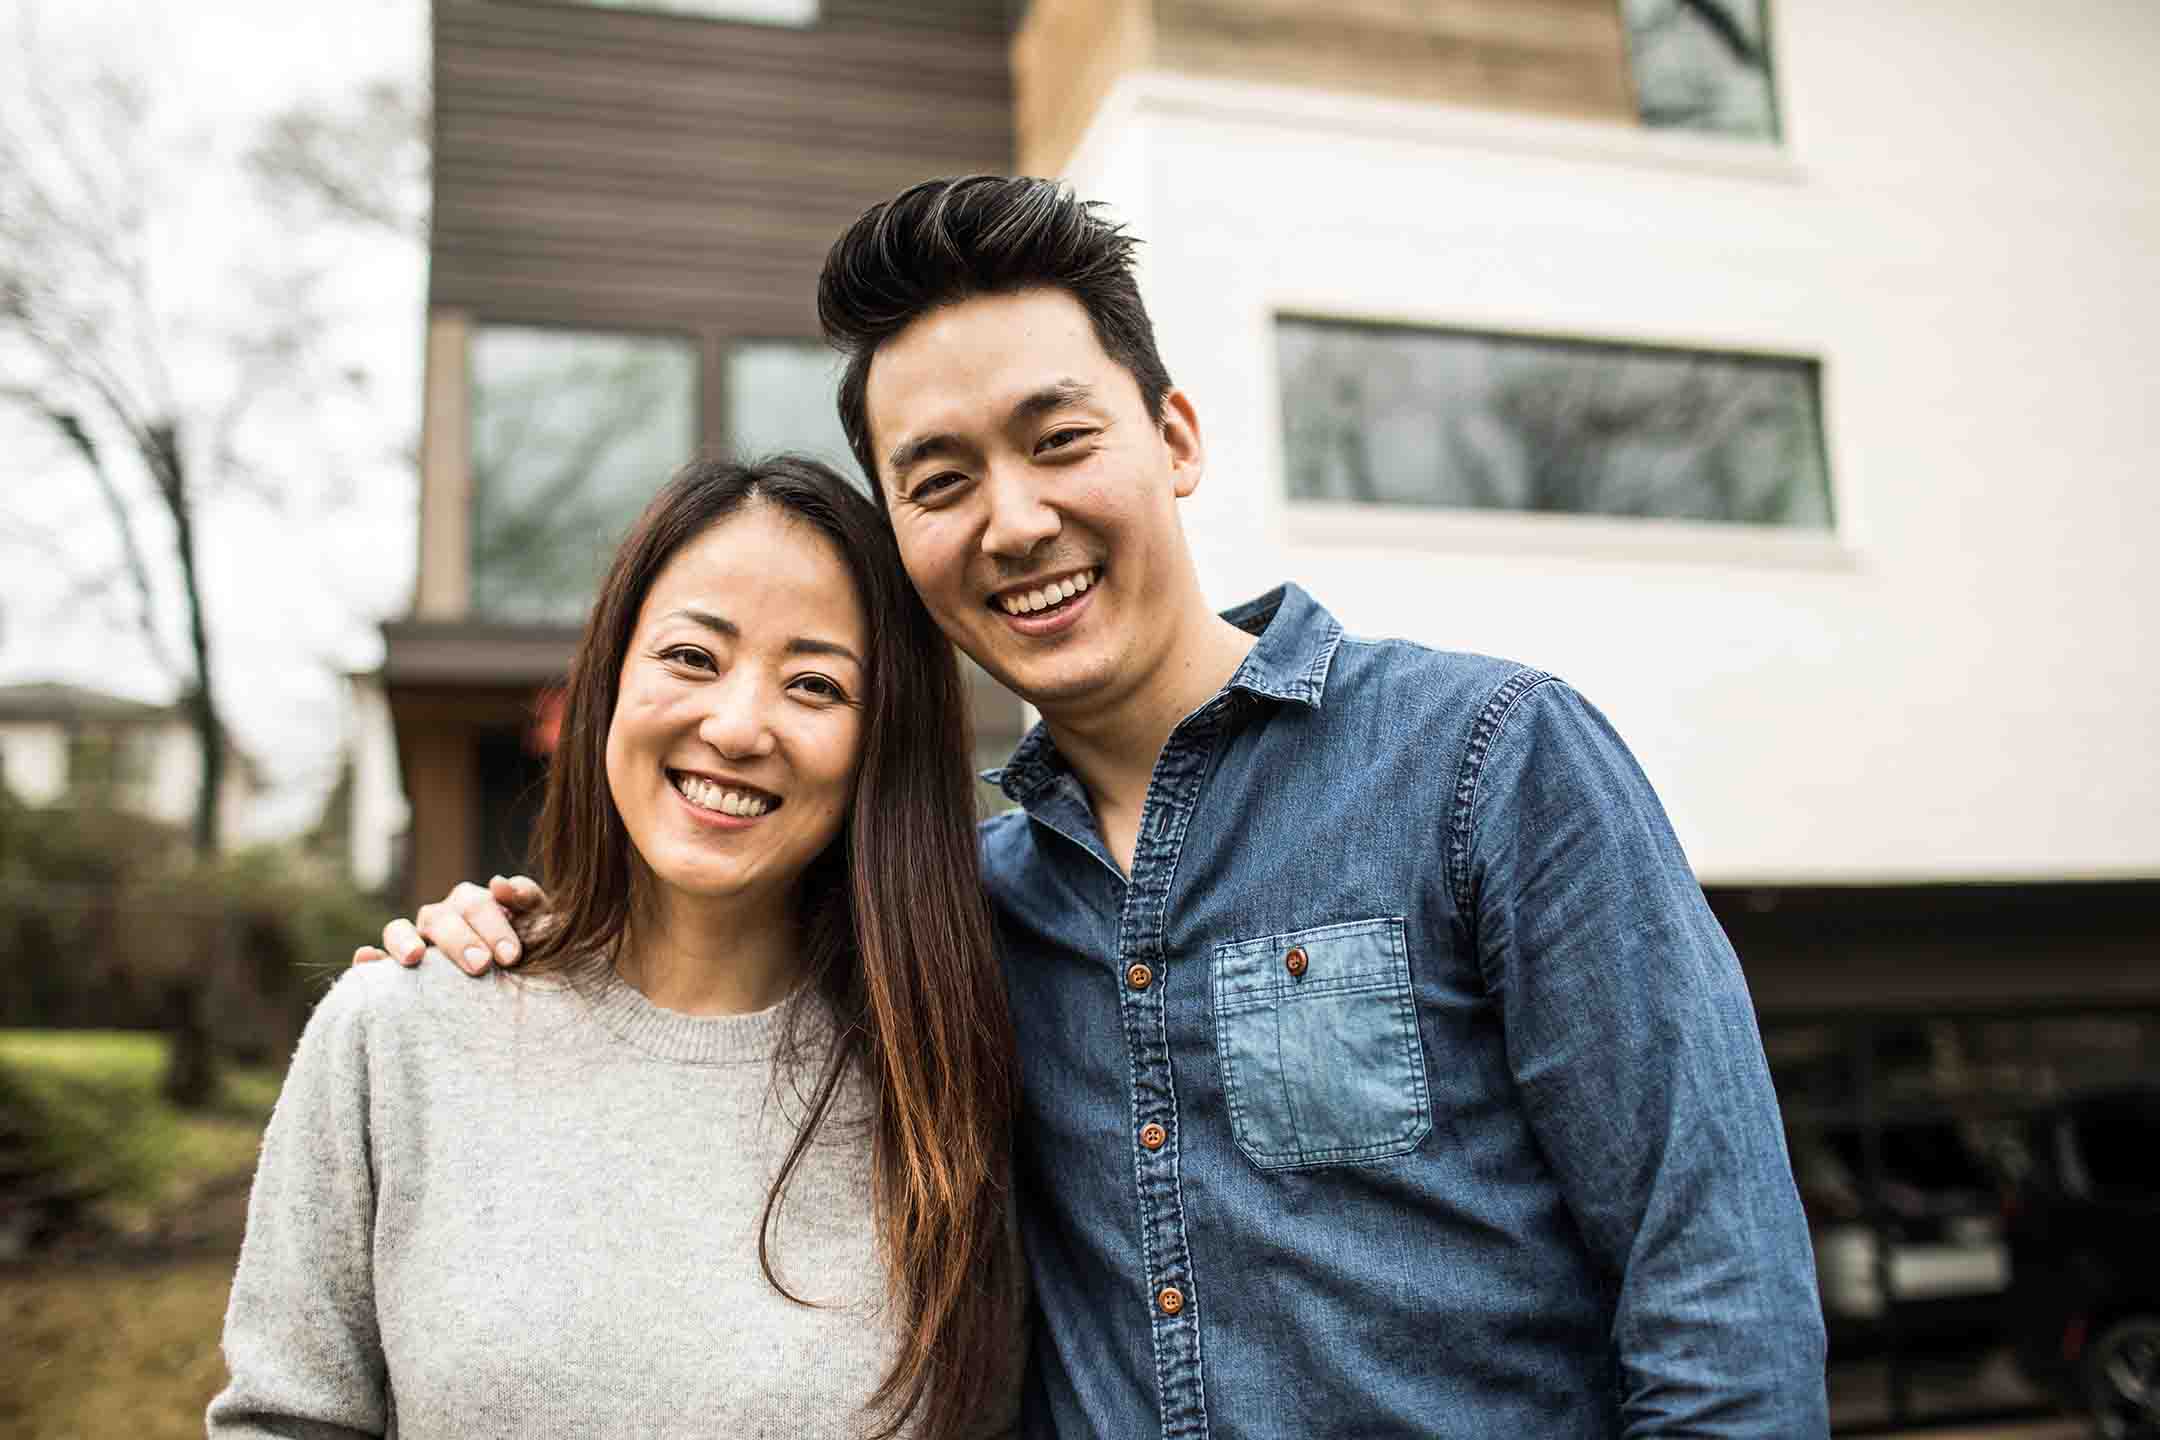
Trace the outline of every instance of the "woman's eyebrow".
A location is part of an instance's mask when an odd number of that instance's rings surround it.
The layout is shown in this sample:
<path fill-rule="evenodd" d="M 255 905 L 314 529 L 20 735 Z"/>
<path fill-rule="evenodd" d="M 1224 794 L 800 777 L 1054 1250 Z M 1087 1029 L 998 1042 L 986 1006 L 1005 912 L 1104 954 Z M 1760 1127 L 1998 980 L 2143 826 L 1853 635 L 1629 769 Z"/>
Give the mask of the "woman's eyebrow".
<path fill-rule="evenodd" d="M 784 653 L 794 655 L 826 655 L 844 658 L 862 668 L 863 662 L 852 648 L 840 642 L 811 636 L 797 636 L 790 639 L 783 648 Z M 682 618 L 732 640 L 741 640 L 741 629 L 733 621 L 697 607 L 685 606 L 668 613 L 664 620 Z"/>

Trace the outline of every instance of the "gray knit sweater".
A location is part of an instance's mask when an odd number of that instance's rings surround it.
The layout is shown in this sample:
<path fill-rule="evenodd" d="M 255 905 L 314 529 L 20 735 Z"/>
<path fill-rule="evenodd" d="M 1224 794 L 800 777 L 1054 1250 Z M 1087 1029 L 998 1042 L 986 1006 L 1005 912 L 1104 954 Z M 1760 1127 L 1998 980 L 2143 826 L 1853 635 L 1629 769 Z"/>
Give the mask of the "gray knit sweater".
<path fill-rule="evenodd" d="M 842 1437 L 862 1433 L 865 1403 L 894 1354 L 872 1228 L 867 1114 L 859 1090 L 848 1091 L 794 1178 L 775 1233 L 775 1269 L 815 1310 L 788 1303 L 769 1286 L 757 1263 L 757 1229 L 769 1181 L 792 1139 L 808 1086 L 774 1078 L 782 1011 L 706 1019 L 665 1012 L 613 977 L 580 990 L 540 981 L 473 980 L 432 953 L 416 975 L 390 963 L 355 968 L 338 982 L 311 1017 L 266 1135 L 223 1341 L 232 1381 L 208 1409 L 211 1436 L 541 1437 Z"/>

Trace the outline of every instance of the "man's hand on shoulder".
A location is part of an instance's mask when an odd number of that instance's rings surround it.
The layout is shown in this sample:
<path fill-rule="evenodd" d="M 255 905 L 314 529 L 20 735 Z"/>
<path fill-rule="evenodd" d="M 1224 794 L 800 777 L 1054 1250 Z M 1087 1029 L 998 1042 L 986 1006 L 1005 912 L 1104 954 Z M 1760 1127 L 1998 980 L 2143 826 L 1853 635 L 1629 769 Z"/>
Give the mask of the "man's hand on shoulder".
<path fill-rule="evenodd" d="M 419 964 L 430 944 L 444 953 L 470 975 L 479 976 L 494 966 L 514 967 L 524 955 L 517 929 L 544 914 L 548 901 L 539 884 L 525 876 L 494 876 L 485 888 L 467 881 L 456 886 L 442 902 L 421 906 L 413 920 L 393 919 L 384 927 L 382 947 L 360 946 L 352 955 L 355 966 L 393 957 L 408 968 Z"/>

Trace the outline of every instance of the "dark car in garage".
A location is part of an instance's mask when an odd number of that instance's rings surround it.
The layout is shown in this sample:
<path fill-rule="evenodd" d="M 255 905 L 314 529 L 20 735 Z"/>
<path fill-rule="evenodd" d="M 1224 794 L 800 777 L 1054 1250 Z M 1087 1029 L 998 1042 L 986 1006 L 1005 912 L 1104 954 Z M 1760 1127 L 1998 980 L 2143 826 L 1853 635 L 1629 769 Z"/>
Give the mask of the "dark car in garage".
<path fill-rule="evenodd" d="M 2038 1111 L 2030 1124 L 2030 1170 L 2005 1204 L 2018 1358 L 2026 1373 L 2090 1419 L 2107 1440 L 2160 1440 L 2160 1088 L 2112 1091 L 2074 1097 Z"/>

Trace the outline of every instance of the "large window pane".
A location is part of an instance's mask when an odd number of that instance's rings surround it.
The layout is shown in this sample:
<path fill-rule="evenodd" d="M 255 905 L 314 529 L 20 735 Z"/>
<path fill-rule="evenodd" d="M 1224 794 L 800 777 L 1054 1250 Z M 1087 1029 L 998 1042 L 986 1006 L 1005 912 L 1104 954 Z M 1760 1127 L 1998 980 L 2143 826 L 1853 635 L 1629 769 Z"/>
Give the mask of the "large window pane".
<path fill-rule="evenodd" d="M 579 623 L 621 535 L 666 478 L 696 451 L 697 365 L 695 345 L 682 340 L 489 326 L 471 341 L 472 613 L 483 618 L 522 622 Z"/>
<path fill-rule="evenodd" d="M 1806 360 L 1286 318 L 1276 323 L 1289 494 L 1296 499 L 1430 507 L 1650 517 L 1809 529 L 1829 529 L 1831 510 L 1820 420 L 1818 365 Z"/>
<path fill-rule="evenodd" d="M 1651 127 L 1686 129 L 1774 140 L 1778 134 L 1765 8 L 1761 0 L 1622 0 L 1639 115 Z"/>
<path fill-rule="evenodd" d="M 859 473 L 837 415 L 836 394 L 842 361 L 836 352 L 816 342 L 742 342 L 731 350 L 727 379 L 727 435 L 730 449 L 745 459 L 785 450 L 812 454 L 860 484 Z"/>

